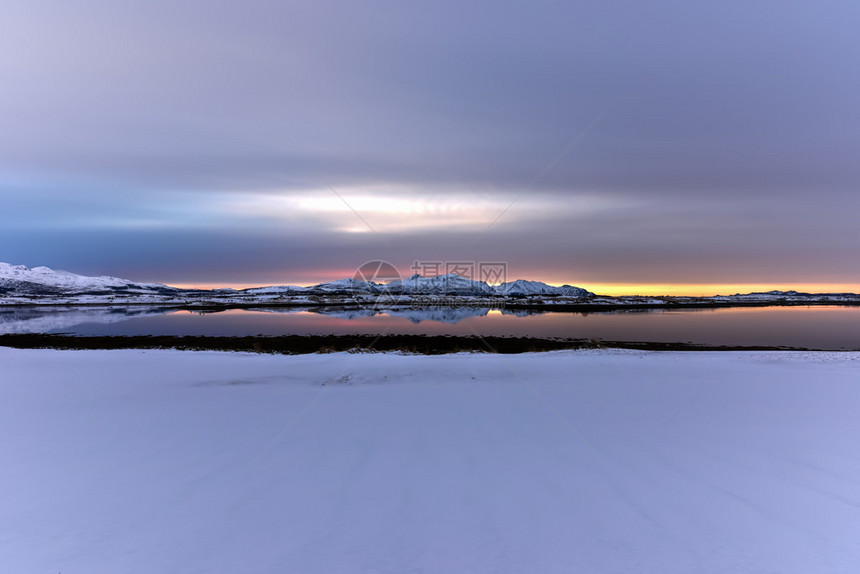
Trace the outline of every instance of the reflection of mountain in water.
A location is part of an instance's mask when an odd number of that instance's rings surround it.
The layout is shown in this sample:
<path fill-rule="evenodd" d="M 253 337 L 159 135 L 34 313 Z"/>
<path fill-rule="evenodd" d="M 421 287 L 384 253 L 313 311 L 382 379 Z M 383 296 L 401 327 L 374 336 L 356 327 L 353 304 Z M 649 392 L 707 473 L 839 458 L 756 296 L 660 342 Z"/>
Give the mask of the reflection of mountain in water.
<path fill-rule="evenodd" d="M 450 324 L 454 324 L 469 318 L 486 316 L 491 309 L 483 307 L 454 307 L 432 306 L 423 308 L 407 307 L 397 307 L 376 309 L 372 308 L 355 308 L 325 307 L 304 309 L 320 314 L 349 320 L 383 315 L 406 318 L 414 324 L 418 324 L 423 321 L 432 321 Z M 509 310 L 501 309 L 501 313 L 505 315 L 512 315 L 521 317 L 543 313 L 531 310 Z"/>
<path fill-rule="evenodd" d="M 8 307 L 0 309 L 0 334 L 45 333 L 66 329 L 86 323 L 108 324 L 120 322 L 136 317 L 162 315 L 172 311 L 168 309 L 153 308 L 105 307 L 66 307 L 60 308 Z"/>
<path fill-rule="evenodd" d="M 178 311 L 174 308 L 144 307 L 37 307 L 0 307 L 0 334 L 46 333 L 70 330 L 82 324 L 113 324 L 140 317 L 164 315 Z M 250 312 L 273 314 L 288 314 L 307 312 L 345 320 L 352 320 L 377 316 L 404 318 L 415 324 L 427 321 L 454 324 L 469 318 L 486 316 L 491 309 L 483 307 L 453 307 L 435 306 L 420 308 L 408 306 L 388 308 L 333 307 L 288 307 L 254 308 Z M 500 309 L 502 314 L 523 317 L 545 313 L 541 311 L 519 309 L 513 310 Z M 226 311 L 222 309 L 193 311 L 191 315 L 216 315 Z"/>
<path fill-rule="evenodd" d="M 468 318 L 486 316 L 489 311 L 487 308 L 467 307 L 460 307 L 456 308 L 446 307 L 432 307 L 430 308 L 408 308 L 400 310 L 396 309 L 387 310 L 385 313 L 391 316 L 403 317 L 415 324 L 425 321 L 435 321 L 449 324 L 453 324 Z"/>

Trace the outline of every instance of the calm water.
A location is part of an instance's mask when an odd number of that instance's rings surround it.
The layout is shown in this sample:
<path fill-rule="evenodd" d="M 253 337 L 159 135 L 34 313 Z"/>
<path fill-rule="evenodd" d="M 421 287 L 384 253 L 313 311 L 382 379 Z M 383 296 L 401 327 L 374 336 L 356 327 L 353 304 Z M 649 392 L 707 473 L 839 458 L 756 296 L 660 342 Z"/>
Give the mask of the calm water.
<path fill-rule="evenodd" d="M 81 308 L 54 310 L 30 308 L 0 309 L 0 333 L 69 333 L 77 335 L 209 335 L 232 336 L 302 334 L 430 334 L 517 336 L 579 338 L 620 341 L 679 342 L 721 345 L 793 346 L 820 349 L 860 349 L 860 307 L 789 307 L 638 311 L 582 314 L 557 312 L 519 315 L 484 309 L 444 309 L 432 311 L 392 311 L 368 316 L 369 311 L 322 310 L 228 310 L 212 313 L 147 309 L 105 309 Z"/>

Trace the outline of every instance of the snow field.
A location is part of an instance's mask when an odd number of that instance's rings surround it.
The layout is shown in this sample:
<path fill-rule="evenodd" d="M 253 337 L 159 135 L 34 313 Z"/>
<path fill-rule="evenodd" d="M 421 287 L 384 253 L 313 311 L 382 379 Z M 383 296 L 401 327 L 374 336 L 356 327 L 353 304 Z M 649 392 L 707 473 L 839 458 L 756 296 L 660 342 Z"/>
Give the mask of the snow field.
<path fill-rule="evenodd" d="M 801 573 L 856 572 L 860 567 L 860 361 L 859 353 L 670 353 L 582 351 L 513 355 L 465 354 L 430 356 L 351 354 L 280 356 L 212 352 L 0 350 L 0 572 L 368 572 Z"/>

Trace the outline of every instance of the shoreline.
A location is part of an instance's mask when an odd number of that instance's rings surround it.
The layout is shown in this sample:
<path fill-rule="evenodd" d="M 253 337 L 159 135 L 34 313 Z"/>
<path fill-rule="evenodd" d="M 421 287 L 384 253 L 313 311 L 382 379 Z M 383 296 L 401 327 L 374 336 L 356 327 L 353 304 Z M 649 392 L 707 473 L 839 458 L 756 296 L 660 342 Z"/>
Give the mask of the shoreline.
<path fill-rule="evenodd" d="M 849 307 L 860 307 L 860 300 L 837 301 L 822 299 L 771 301 L 675 301 L 651 302 L 545 303 L 521 303 L 502 301 L 497 302 L 492 305 L 480 305 L 467 300 L 454 304 L 434 305 L 421 305 L 401 303 L 378 307 L 380 312 L 391 309 L 464 308 L 531 310 L 569 312 L 603 312 L 617 310 L 633 310 L 738 308 L 791 307 L 820 306 Z M 304 301 L 258 302 L 242 303 L 238 302 L 220 303 L 216 302 L 192 303 L 159 302 L 155 301 L 121 302 L 98 302 L 50 301 L 48 302 L 0 302 L 0 308 L 55 308 L 100 307 L 118 308 L 129 307 L 149 307 L 176 310 L 198 311 L 202 310 L 211 311 L 232 310 L 236 309 L 317 308 L 335 307 L 349 309 L 366 309 L 375 307 L 374 301 Z"/>
<path fill-rule="evenodd" d="M 318 335 L 234 336 L 115 335 L 107 336 L 84 336 L 34 333 L 30 334 L 0 334 L 0 347 L 24 349 L 89 350 L 138 349 L 170 349 L 196 351 L 224 351 L 290 355 L 339 352 L 401 352 L 420 355 L 438 355 L 465 352 L 488 354 L 512 354 L 581 349 L 619 349 L 653 351 L 800 351 L 823 352 L 854 352 L 860 349 L 820 349 L 804 347 L 772 346 L 712 345 L 677 342 L 623 341 L 523 337 L 423 335 Z"/>

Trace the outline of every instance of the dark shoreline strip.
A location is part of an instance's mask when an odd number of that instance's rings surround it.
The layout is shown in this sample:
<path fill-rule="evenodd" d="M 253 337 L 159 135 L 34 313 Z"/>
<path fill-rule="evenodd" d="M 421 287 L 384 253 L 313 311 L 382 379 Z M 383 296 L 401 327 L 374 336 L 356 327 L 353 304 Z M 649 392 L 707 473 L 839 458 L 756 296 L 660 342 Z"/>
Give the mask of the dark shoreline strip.
<path fill-rule="evenodd" d="M 497 308 L 516 310 L 530 310 L 546 312 L 578 312 L 583 313 L 625 310 L 661 310 L 745 308 L 784 307 L 814 307 L 821 306 L 854 307 L 860 306 L 860 300 L 826 300 L 814 299 L 806 301 L 799 300 L 743 301 L 677 301 L 668 299 L 664 302 L 652 303 L 619 302 L 615 303 L 533 303 L 502 300 Z M 28 302 L 0 303 L 0 308 L 66 308 L 89 307 L 138 308 L 158 308 L 167 311 L 221 311 L 237 309 L 326 308 L 360 309 L 365 308 L 362 303 L 351 301 L 303 301 L 299 302 L 283 301 L 237 302 L 228 303 L 214 302 L 125 302 L 121 301 L 84 302 L 64 301 L 60 300 L 44 302 L 34 300 Z M 468 300 L 458 304 L 440 306 L 448 308 L 488 307 L 471 304 Z M 411 303 L 392 304 L 391 308 L 408 309 L 413 307 Z"/>
<path fill-rule="evenodd" d="M 703 345 L 696 344 L 624 341 L 607 341 L 584 339 L 549 339 L 525 337 L 501 337 L 402 335 L 387 335 L 379 337 L 370 335 L 306 335 L 226 337 L 210 336 L 76 336 L 59 334 L 0 334 L 0 346 L 24 349 L 46 348 L 76 350 L 115 349 L 168 349 L 234 351 L 279 354 L 304 354 L 322 352 L 357 351 L 398 351 L 428 355 L 461 352 L 488 352 L 488 347 L 501 354 L 575 349 L 609 348 L 660 351 L 755 351 L 822 350 L 845 351 L 845 349 L 812 349 L 797 347 Z"/>

